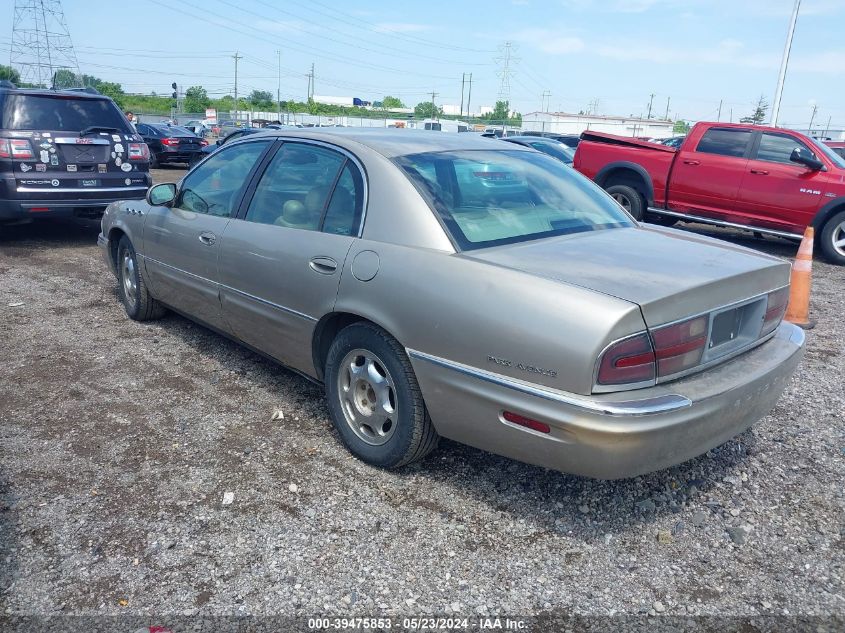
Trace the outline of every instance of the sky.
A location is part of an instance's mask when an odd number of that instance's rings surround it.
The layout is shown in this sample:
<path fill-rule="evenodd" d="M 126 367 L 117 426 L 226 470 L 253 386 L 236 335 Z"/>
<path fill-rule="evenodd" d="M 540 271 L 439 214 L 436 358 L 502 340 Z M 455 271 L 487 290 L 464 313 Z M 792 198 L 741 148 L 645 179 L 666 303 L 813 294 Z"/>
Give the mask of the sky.
<path fill-rule="evenodd" d="M 63 0 L 66 19 L 82 72 L 121 83 L 127 92 L 165 94 L 173 80 L 182 86 L 204 85 L 213 97 L 233 92 L 236 51 L 243 56 L 238 65 L 240 95 L 258 89 L 276 93 L 281 58 L 281 99 L 305 99 L 310 68 L 315 65 L 315 95 L 355 96 L 378 101 L 386 94 L 398 96 L 410 107 L 436 93 L 437 104 L 461 104 L 462 76 L 472 74 L 472 106 L 491 105 L 501 96 L 504 59 L 510 49 L 510 107 L 525 114 L 544 109 L 574 113 L 591 109 L 603 115 L 645 115 L 652 100 L 652 113 L 689 120 L 716 120 L 721 99 L 721 121 L 749 115 L 761 95 L 772 102 L 794 0 L 488 0 L 483 3 L 457 0 L 407 4 L 377 0 L 131 0 L 127 2 Z M 815 121 L 845 129 L 845 0 L 802 0 L 782 102 L 781 123 L 807 127 L 816 105 Z M 1 20 L 8 32 L 0 32 L 0 46 L 9 47 L 12 20 Z"/>

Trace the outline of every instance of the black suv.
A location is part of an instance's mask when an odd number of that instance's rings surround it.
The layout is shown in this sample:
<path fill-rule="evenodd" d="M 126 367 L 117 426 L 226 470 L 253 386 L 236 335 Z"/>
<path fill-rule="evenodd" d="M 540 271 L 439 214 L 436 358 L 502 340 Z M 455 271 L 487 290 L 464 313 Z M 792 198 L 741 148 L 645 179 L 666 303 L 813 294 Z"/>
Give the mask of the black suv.
<path fill-rule="evenodd" d="M 109 203 L 118 200 L 143 198 L 152 182 L 149 172 L 149 149 L 113 101 L 92 89 L 68 90 L 19 89 L 7 81 L 0 81 L 0 222 L 12 222 L 41 217 L 75 217 L 98 218 Z"/>

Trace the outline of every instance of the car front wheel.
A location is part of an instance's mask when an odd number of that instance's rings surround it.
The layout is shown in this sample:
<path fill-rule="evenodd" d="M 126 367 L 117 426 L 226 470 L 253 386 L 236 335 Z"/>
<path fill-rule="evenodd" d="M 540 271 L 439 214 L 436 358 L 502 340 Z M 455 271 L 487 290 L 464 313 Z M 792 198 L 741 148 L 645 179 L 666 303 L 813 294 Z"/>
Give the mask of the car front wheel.
<path fill-rule="evenodd" d="M 819 237 L 819 245 L 824 256 L 832 263 L 840 265 L 845 265 L 845 211 L 841 211 L 831 217 L 824 225 Z"/>
<path fill-rule="evenodd" d="M 137 321 L 144 321 L 159 318 L 165 313 L 164 307 L 150 295 L 139 269 L 137 256 L 129 238 L 124 235 L 119 241 L 117 253 L 118 293 L 128 317 Z"/>
<path fill-rule="evenodd" d="M 326 363 L 325 384 L 332 421 L 343 442 L 351 452 L 363 461 L 376 466 L 389 469 L 397 468 L 421 459 L 435 448 L 439 438 L 428 415 L 419 386 L 408 358 L 402 346 L 392 337 L 376 326 L 366 323 L 355 323 L 342 330 L 331 345 Z"/>

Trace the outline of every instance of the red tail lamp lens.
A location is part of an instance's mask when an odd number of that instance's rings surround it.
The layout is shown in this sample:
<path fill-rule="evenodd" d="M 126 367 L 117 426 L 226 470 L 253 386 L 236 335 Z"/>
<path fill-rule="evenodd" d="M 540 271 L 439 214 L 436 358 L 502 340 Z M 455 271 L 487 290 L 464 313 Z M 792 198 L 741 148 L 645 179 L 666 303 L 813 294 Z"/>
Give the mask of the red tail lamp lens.
<path fill-rule="evenodd" d="M 647 334 L 643 333 L 620 341 L 609 347 L 602 355 L 597 378 L 598 383 L 604 385 L 615 385 L 653 381 L 655 377 L 655 357 L 651 342 Z"/>
<path fill-rule="evenodd" d="M 509 411 L 505 411 L 503 414 L 503 418 L 507 421 L 542 433 L 550 433 L 550 425 L 531 419 Z"/>
<path fill-rule="evenodd" d="M 657 361 L 657 375 L 662 377 L 674 374 L 696 366 L 700 363 L 706 345 L 709 316 L 704 315 L 678 323 L 653 330 L 652 333 Z"/>
<path fill-rule="evenodd" d="M 760 336 L 764 336 L 772 332 L 780 323 L 786 311 L 789 299 L 789 288 L 786 287 L 768 294 L 767 299 L 767 307 Z"/>

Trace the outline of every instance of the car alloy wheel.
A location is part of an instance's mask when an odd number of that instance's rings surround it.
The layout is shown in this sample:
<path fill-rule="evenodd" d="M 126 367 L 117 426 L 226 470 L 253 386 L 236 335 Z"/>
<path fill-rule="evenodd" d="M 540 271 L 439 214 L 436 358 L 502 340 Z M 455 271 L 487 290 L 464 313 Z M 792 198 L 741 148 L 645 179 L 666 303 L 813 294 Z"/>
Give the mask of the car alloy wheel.
<path fill-rule="evenodd" d="M 632 210 L 632 202 L 626 195 L 617 192 L 612 194 L 613 199 L 617 201 L 629 214 Z"/>
<path fill-rule="evenodd" d="M 125 299 L 129 305 L 130 309 L 135 308 L 137 301 L 138 293 L 136 264 L 132 252 L 128 249 L 124 249 L 121 265 L 121 280 Z"/>
<path fill-rule="evenodd" d="M 831 244 L 835 252 L 839 254 L 840 256 L 845 257 L 845 221 L 843 221 L 834 227 L 831 236 Z"/>
<path fill-rule="evenodd" d="M 395 383 L 383 361 L 371 351 L 360 349 L 355 349 L 347 353 L 340 364 L 337 379 L 337 390 L 341 408 L 347 423 L 357 437 L 369 445 L 378 446 L 383 445 L 391 439 L 397 426 L 397 399 Z"/>

